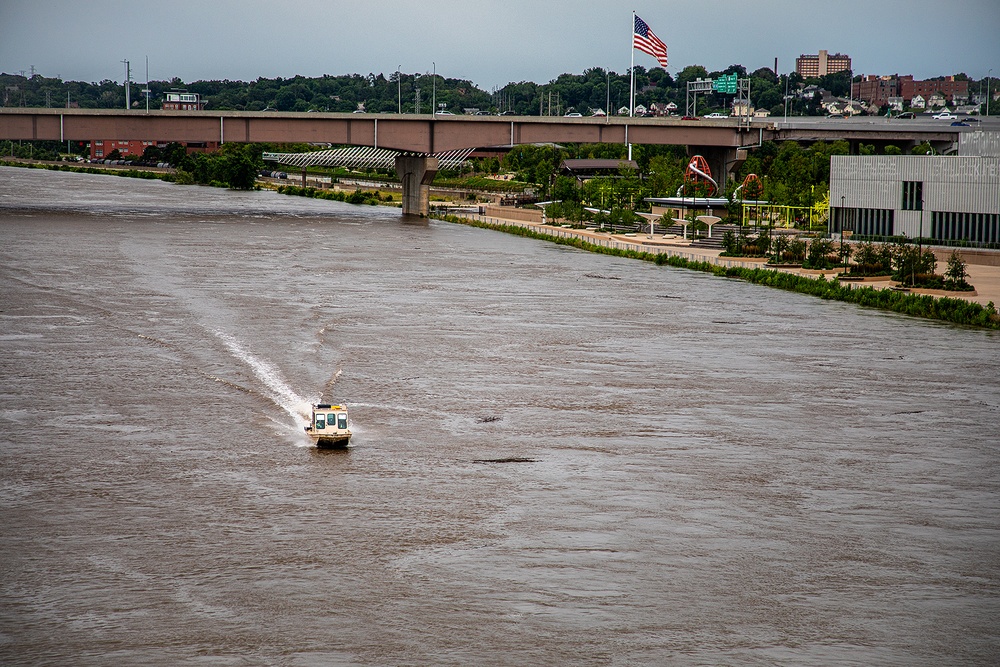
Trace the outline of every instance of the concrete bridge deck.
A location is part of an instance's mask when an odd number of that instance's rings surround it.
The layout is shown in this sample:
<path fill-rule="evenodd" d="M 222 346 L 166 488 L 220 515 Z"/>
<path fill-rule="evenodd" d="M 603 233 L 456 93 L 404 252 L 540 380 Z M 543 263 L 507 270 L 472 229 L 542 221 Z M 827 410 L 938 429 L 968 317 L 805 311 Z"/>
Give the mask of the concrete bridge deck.
<path fill-rule="evenodd" d="M 219 111 L 151 111 L 100 109 L 63 109 L 0 107 L 0 140 L 32 140 L 151 139 L 156 141 L 315 143 L 366 146 L 426 154 L 469 148 L 537 143 L 618 143 L 676 145 L 733 149 L 758 144 L 761 140 L 806 141 L 845 139 L 852 142 L 913 144 L 925 141 L 940 144 L 956 143 L 959 132 L 976 128 L 955 127 L 942 120 L 931 123 L 878 119 L 796 119 L 788 124 L 778 119 L 752 119 L 749 123 L 737 119 L 689 120 L 674 118 L 498 116 L 465 116 Z"/>

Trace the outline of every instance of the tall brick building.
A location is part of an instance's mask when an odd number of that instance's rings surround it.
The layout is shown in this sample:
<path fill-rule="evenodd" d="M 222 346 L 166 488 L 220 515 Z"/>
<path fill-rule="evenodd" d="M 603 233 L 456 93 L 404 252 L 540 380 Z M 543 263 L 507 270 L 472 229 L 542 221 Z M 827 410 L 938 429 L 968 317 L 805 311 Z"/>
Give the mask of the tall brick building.
<path fill-rule="evenodd" d="M 815 78 L 846 70 L 851 70 L 851 60 L 849 56 L 838 53 L 830 56 L 826 50 L 820 50 L 818 54 L 802 54 L 796 60 L 796 72 L 804 78 Z"/>
<path fill-rule="evenodd" d="M 852 83 L 851 94 L 851 99 L 859 99 L 873 105 L 881 106 L 888 104 L 890 97 L 899 97 L 899 81 L 896 75 L 884 76 L 868 75 L 859 82 Z"/>

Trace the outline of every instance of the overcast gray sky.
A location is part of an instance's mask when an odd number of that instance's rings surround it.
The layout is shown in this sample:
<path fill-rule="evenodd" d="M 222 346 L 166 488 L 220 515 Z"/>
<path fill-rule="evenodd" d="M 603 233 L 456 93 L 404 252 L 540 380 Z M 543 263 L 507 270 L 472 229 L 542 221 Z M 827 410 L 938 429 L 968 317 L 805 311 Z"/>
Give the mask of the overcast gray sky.
<path fill-rule="evenodd" d="M 0 0 L 0 72 L 25 72 L 91 82 L 124 79 L 124 59 L 131 61 L 133 80 L 144 81 L 147 56 L 150 80 L 249 79 L 282 77 L 380 73 L 436 71 L 447 77 L 468 79 L 485 90 L 513 81 L 547 82 L 563 73 L 580 73 L 591 67 L 605 67 L 624 74 L 630 65 L 631 13 L 633 9 L 669 47 L 669 71 L 673 74 L 694 63 L 715 71 L 737 62 L 751 70 L 772 66 L 777 56 L 782 73 L 793 69 L 796 56 L 824 49 L 852 56 L 855 74 L 914 74 L 918 79 L 964 72 L 975 78 L 1000 74 L 1000 0 L 700 0 L 668 1 L 634 0 L 629 5 L 609 0 L 175 0 Z M 634 62 L 649 68 L 657 65 L 653 58 L 637 51 Z"/>

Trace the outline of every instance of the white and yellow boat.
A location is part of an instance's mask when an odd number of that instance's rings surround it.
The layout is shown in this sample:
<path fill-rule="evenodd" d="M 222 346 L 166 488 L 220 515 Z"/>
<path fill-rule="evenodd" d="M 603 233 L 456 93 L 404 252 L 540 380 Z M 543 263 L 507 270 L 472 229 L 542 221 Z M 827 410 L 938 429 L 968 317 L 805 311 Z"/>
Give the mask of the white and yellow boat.
<path fill-rule="evenodd" d="M 305 426 L 305 430 L 315 445 L 320 448 L 343 447 L 348 446 L 352 434 L 349 428 L 347 405 L 315 404 L 311 410 L 311 420 L 309 425 Z"/>

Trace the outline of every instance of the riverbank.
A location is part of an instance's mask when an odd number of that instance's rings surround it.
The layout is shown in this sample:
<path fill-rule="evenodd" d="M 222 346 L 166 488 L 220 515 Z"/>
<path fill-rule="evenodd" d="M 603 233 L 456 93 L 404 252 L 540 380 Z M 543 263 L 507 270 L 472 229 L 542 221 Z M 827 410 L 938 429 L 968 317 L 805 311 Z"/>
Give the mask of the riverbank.
<path fill-rule="evenodd" d="M 975 292 L 948 292 L 941 290 L 903 290 L 893 281 L 864 282 L 858 285 L 853 281 L 837 281 L 837 270 L 821 271 L 804 270 L 799 267 L 768 267 L 763 260 L 721 257 L 718 249 L 697 247 L 681 239 L 659 238 L 644 234 L 612 234 L 596 230 L 576 229 L 522 220 L 517 220 L 468 213 L 454 216 L 442 216 L 442 219 L 564 243 L 587 250 L 628 257 L 707 272 L 789 290 L 927 318 L 1000 330 L 1000 318 L 994 305 L 1000 301 L 1000 267 L 981 265 L 968 265 L 969 282 L 977 287 Z"/>
<path fill-rule="evenodd" d="M 952 292 L 941 290 L 904 289 L 891 280 L 877 282 L 836 280 L 837 270 L 821 271 L 804 270 L 800 267 L 768 267 L 762 259 L 721 257 L 721 250 L 695 246 L 683 239 L 645 234 L 612 234 L 593 229 L 578 229 L 542 223 L 530 219 L 516 219 L 467 213 L 454 216 L 433 212 L 432 216 L 444 219 L 466 220 L 502 231 L 518 229 L 558 242 L 572 241 L 578 247 L 710 272 L 794 291 L 952 322 L 1000 329 L 996 306 L 1000 298 L 1000 263 L 989 257 L 987 263 L 967 263 L 968 282 L 976 288 L 971 292 Z M 173 175 L 148 168 L 118 167 L 110 170 L 106 164 L 96 168 L 84 164 L 18 160 L 14 162 L 0 160 L 0 164 L 15 166 L 171 180 Z M 333 199 L 360 204 L 398 206 L 390 197 L 365 196 L 357 190 L 352 197 L 342 192 L 284 185 L 279 190 L 288 194 Z M 775 273 L 791 275 L 801 280 L 775 280 L 770 276 Z M 888 292 L 873 297 L 866 292 Z M 528 213 L 514 208 L 510 214 Z M 941 249 L 937 261 L 944 261 L 941 255 L 946 249 Z M 963 303 L 976 308 L 962 308 Z"/>

